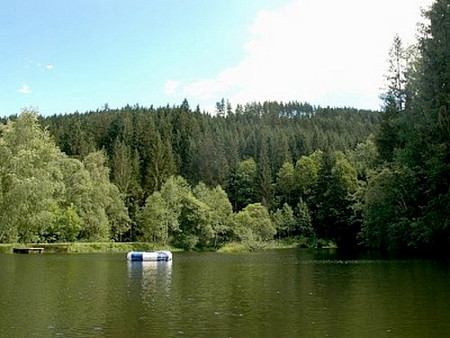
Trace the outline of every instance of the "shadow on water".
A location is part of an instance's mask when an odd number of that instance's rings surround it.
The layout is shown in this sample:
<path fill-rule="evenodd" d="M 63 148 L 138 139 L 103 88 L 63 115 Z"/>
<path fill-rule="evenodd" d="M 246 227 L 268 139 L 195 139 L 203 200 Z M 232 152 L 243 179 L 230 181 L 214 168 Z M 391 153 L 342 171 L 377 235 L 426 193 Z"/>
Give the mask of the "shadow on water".
<path fill-rule="evenodd" d="M 433 260 L 443 264 L 450 263 L 450 253 L 441 251 L 419 250 L 381 250 L 359 249 L 340 249 L 335 248 L 331 249 L 309 249 L 315 260 L 365 260 L 369 261 L 390 260 Z"/>

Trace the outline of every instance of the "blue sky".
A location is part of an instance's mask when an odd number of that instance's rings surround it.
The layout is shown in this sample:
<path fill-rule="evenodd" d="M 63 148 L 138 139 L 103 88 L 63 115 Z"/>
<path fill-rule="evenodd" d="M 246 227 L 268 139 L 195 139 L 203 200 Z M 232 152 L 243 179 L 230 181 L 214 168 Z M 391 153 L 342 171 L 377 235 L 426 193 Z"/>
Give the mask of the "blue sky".
<path fill-rule="evenodd" d="M 137 104 L 145 106 L 179 105 L 186 97 L 192 108 L 199 104 L 201 109 L 213 111 L 215 103 L 223 97 L 233 104 L 269 100 L 297 100 L 323 105 L 378 109 L 381 103 L 378 97 L 382 89 L 387 56 L 394 34 L 398 33 L 406 42 L 413 42 L 421 7 L 429 5 L 432 0 L 384 0 L 372 1 L 350 0 L 149 0 L 6 0 L 0 2 L 0 117 L 18 113 L 24 108 L 33 107 L 44 115 L 95 110 L 107 104 L 112 108 Z"/>

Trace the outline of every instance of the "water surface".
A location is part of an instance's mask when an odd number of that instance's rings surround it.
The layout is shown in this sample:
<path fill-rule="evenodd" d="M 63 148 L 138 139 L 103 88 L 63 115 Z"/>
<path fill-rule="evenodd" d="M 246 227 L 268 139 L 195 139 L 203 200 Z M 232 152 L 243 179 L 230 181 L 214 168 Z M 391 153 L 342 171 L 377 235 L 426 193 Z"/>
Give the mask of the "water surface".
<path fill-rule="evenodd" d="M 447 260 L 409 259 L 387 259 L 367 255 L 350 257 L 341 255 L 338 251 L 289 249 L 244 254 L 192 253 L 175 253 L 173 263 L 127 262 L 125 254 L 86 254 L 0 255 L 0 337 L 56 336 L 61 337 L 333 337 L 445 337 L 450 331 L 450 266 Z"/>

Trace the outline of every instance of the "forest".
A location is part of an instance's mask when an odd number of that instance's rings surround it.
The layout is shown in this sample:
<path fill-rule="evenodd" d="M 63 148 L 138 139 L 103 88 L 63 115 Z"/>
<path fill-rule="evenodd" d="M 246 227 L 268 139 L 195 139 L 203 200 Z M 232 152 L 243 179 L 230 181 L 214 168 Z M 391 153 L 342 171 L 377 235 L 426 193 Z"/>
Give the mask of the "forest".
<path fill-rule="evenodd" d="M 299 102 L 255 102 L 233 108 L 224 98 L 217 103 L 214 115 L 191 108 L 185 99 L 179 106 L 153 107 L 129 106 L 111 110 L 107 105 L 96 111 L 44 117 L 31 109 L 2 120 L 0 127 L 0 243 L 22 242 L 127 241 L 159 242 L 186 249 L 216 249 L 228 243 L 237 242 L 254 249 L 273 239 L 296 239 L 308 246 L 336 243 L 338 247 L 403 248 L 448 248 L 450 219 L 450 88 L 450 0 L 438 0 L 424 15 L 428 22 L 421 27 L 417 43 L 412 46 L 403 46 L 400 37 L 394 37 L 386 77 L 386 89 L 382 94 L 383 106 L 380 112 L 343 108 L 321 107 Z"/>

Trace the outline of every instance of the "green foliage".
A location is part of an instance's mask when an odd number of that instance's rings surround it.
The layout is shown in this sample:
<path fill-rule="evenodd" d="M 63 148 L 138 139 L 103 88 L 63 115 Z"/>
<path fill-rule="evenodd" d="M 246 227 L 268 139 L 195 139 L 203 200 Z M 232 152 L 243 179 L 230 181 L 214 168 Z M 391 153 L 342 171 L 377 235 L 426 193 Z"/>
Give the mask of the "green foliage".
<path fill-rule="evenodd" d="M 122 241 L 123 236 L 130 228 L 130 219 L 123 198 L 118 189 L 113 183 L 109 183 L 109 199 L 108 204 L 104 207 L 107 215 L 110 228 L 110 238 L 118 241 Z"/>
<path fill-rule="evenodd" d="M 0 242 L 21 241 L 26 242 L 41 241 L 41 236 L 47 231 L 47 227 L 53 222 L 52 212 L 55 202 L 64 192 L 64 187 L 61 181 L 62 176 L 59 163 L 64 157 L 52 141 L 48 132 L 38 126 L 36 113 L 28 112 L 23 112 L 16 121 L 11 121 L 2 126 L 0 144 L 0 180 L 1 184 L 0 201 Z"/>
<path fill-rule="evenodd" d="M 192 111 L 186 99 L 180 106 L 153 108 L 130 106 L 117 110 L 107 108 L 90 112 L 53 116 L 40 119 L 47 129 L 39 128 L 36 117 L 30 129 L 35 135 L 39 135 L 33 127 L 46 133 L 42 147 L 48 154 L 30 151 L 41 160 L 33 160 L 30 153 L 22 152 L 18 156 L 15 147 L 24 139 L 17 128 L 15 139 L 8 135 L 8 128 L 24 119 L 20 117 L 2 127 L 1 143 L 9 138 L 8 146 L 0 146 L 0 206 L 5 210 L 13 203 L 19 203 L 16 213 L 0 213 L 0 241 L 27 240 L 60 242 L 66 240 L 90 241 L 121 240 L 143 240 L 174 243 L 187 248 L 219 247 L 233 239 L 235 219 L 232 208 L 238 212 L 255 203 L 260 203 L 273 214 L 279 209 L 289 216 L 288 207 L 293 211 L 296 222 L 284 220 L 284 225 L 277 225 L 281 237 L 302 233 L 310 222 L 317 229 L 316 186 L 319 179 L 322 151 L 349 151 L 374 131 L 378 123 L 378 113 L 351 109 L 313 107 L 306 103 L 256 102 L 237 107 L 234 113 L 228 101 L 220 101 L 220 116 L 203 115 L 199 109 Z M 265 237 L 254 228 L 250 231 L 256 248 Z M 300 197 L 304 202 L 300 212 L 296 209 Z M 56 141 L 49 138 L 50 132 Z"/>
<path fill-rule="evenodd" d="M 389 53 L 389 68 L 386 76 L 387 84 L 386 92 L 380 95 L 384 102 L 384 108 L 380 128 L 375 138 L 379 154 L 381 160 L 388 161 L 393 161 L 395 150 L 402 145 L 401 133 L 401 129 L 399 125 L 399 121 L 406 108 L 406 103 L 409 103 L 411 99 L 411 93 L 408 92 L 407 88 L 408 68 L 411 51 L 407 51 L 403 46 L 401 39 L 396 35 Z"/>
<path fill-rule="evenodd" d="M 95 190 L 94 189 L 93 182 L 89 173 L 85 168 L 83 163 L 75 159 L 65 159 L 61 164 L 63 171 L 63 181 L 65 188 L 65 194 L 60 203 L 65 207 L 72 206 L 82 221 L 82 228 L 78 236 L 79 239 L 87 240 L 91 240 L 89 228 L 92 224 L 98 224 L 99 222 L 103 222 L 104 226 L 107 227 L 106 213 L 99 205 L 95 204 L 98 197 L 94 195 Z"/>
<path fill-rule="evenodd" d="M 160 192 L 155 192 L 147 198 L 145 205 L 139 213 L 137 219 L 142 241 L 149 242 L 158 242 L 167 243 L 169 236 L 168 222 L 167 221 L 168 212 L 166 204 L 162 197 Z"/>
<path fill-rule="evenodd" d="M 62 210 L 57 208 L 53 211 L 53 215 L 54 219 L 47 231 L 45 235 L 45 242 L 73 242 L 77 240 L 80 232 L 82 228 L 83 222 L 75 210 L 73 206 L 70 206 Z"/>
<path fill-rule="evenodd" d="M 157 132 L 151 145 L 150 158 L 147 168 L 147 174 L 145 178 L 148 182 L 147 186 L 149 187 L 150 191 L 158 191 L 161 187 L 164 181 L 170 177 L 170 176 L 175 174 L 175 164 L 172 152 L 171 144 L 167 141 L 163 141 Z"/>
<path fill-rule="evenodd" d="M 224 190 L 219 186 L 213 189 L 208 188 L 205 184 L 201 183 L 192 190 L 185 180 L 180 177 L 170 177 L 167 182 L 163 184 L 161 192 L 156 192 L 147 198 L 146 203 L 138 215 L 138 224 L 142 240 L 149 241 L 157 241 L 165 243 L 170 241 L 179 247 L 190 250 L 211 247 L 216 247 L 229 237 L 229 219 L 232 214 L 232 207 Z"/>
<path fill-rule="evenodd" d="M 353 246 L 357 243 L 376 248 L 406 247 L 447 248 L 450 243 L 450 71 L 450 0 L 436 0 L 424 14 L 428 22 L 422 26 L 417 45 L 406 48 L 396 35 L 390 53 L 382 114 L 348 108 L 323 108 L 297 102 L 257 102 L 237 106 L 233 113 L 230 103 L 223 98 L 217 105 L 217 117 L 200 113 L 200 109 L 192 111 L 186 99 L 180 106 L 156 108 L 130 107 L 48 117 L 41 119 L 46 128 L 41 128 L 36 113 L 26 112 L 0 126 L 0 242 L 120 241 L 138 239 L 155 243 L 170 243 L 188 249 L 216 248 L 234 240 L 244 243 L 246 249 L 259 248 L 275 236 L 288 240 L 300 236 L 306 241 L 326 244 L 333 240 L 340 246 Z"/>
<path fill-rule="evenodd" d="M 350 161 L 353 167 L 355 167 L 357 171 L 358 177 L 360 180 L 365 181 L 367 180 L 368 172 L 374 169 L 378 165 L 380 156 L 375 142 L 375 137 L 371 134 L 364 143 L 359 143 L 354 151 L 350 155 Z"/>
<path fill-rule="evenodd" d="M 210 212 L 210 208 L 204 203 L 196 198 L 191 193 L 184 196 L 183 198 L 181 211 L 179 216 L 180 228 L 181 231 L 177 234 L 175 241 L 179 246 L 189 250 L 196 248 L 203 248 L 212 246 L 215 236 L 211 221 Z"/>
<path fill-rule="evenodd" d="M 217 248 L 233 240 L 240 241 L 247 250 L 262 247 L 277 234 L 278 238 L 289 240 L 299 236 L 309 243 L 326 244 L 333 240 L 340 246 L 353 246 L 357 243 L 376 248 L 405 247 L 446 248 L 450 243 L 450 116 L 449 72 L 450 56 L 450 0 L 436 0 L 425 16 L 429 22 L 423 26 L 416 47 L 404 47 L 396 36 L 389 57 L 389 66 L 382 114 L 352 109 L 314 107 L 306 103 L 257 102 L 237 106 L 234 112 L 225 98 L 217 104 L 217 117 L 200 113 L 200 109 L 192 111 L 186 99 L 180 106 L 156 108 L 130 107 L 49 117 L 41 120 L 47 127 L 41 128 L 35 113 L 25 112 L 0 127 L 0 242 L 37 242 L 132 240 L 138 239 L 155 243 L 170 243 L 186 249 Z"/>
<path fill-rule="evenodd" d="M 436 244 L 440 247 L 445 248 L 450 244 L 450 221 L 448 207 L 450 196 L 450 91 L 450 0 L 439 0 L 434 2 L 430 10 L 424 16 L 429 20 L 429 24 L 423 27 L 422 35 L 419 40 L 419 47 L 420 57 L 416 65 L 417 71 L 412 78 L 412 86 L 415 90 L 415 94 L 412 98 L 410 108 L 406 113 L 403 121 L 405 142 L 404 148 L 399 151 L 398 162 L 404 164 L 414 172 L 414 178 L 423 185 L 418 189 L 409 193 L 414 196 L 413 213 L 414 219 L 410 219 L 415 228 L 414 233 L 421 233 L 426 235 L 415 240 L 415 246 L 423 246 L 428 247 Z"/>
<path fill-rule="evenodd" d="M 140 189 L 138 172 L 139 160 L 138 156 L 133 157 L 130 147 L 123 142 L 116 140 L 114 144 L 114 153 L 111 160 L 112 174 L 112 182 L 116 185 L 120 192 L 128 197 L 138 197 L 140 193 Z"/>
<path fill-rule="evenodd" d="M 292 204 L 294 198 L 296 194 L 295 187 L 296 189 L 296 183 L 294 175 L 294 165 L 290 162 L 285 162 L 280 169 L 277 175 L 276 186 L 276 192 L 277 196 L 278 204 L 283 204 L 285 203 Z"/>
<path fill-rule="evenodd" d="M 357 189 L 357 173 L 343 153 L 337 152 L 333 154 L 325 153 L 323 159 L 315 192 L 315 231 L 319 238 L 324 238 L 336 241 L 339 246 L 352 246 L 356 245 L 356 237 L 358 230 L 352 221 L 353 209 L 352 211 L 353 199 L 353 195 Z"/>
<path fill-rule="evenodd" d="M 249 204 L 254 200 L 255 196 L 255 190 L 257 174 L 257 167 L 256 163 L 252 157 L 246 160 L 239 162 L 236 171 L 233 182 L 233 193 L 235 204 L 235 209 L 240 210 Z"/>
<path fill-rule="evenodd" d="M 277 209 L 275 213 L 272 214 L 272 222 L 276 229 L 279 238 L 284 237 L 290 237 L 295 230 L 297 222 L 292 209 L 286 202 L 281 209 Z"/>
<path fill-rule="evenodd" d="M 272 174 L 268 154 L 268 147 L 265 135 L 263 133 L 260 142 L 259 159 L 258 163 L 259 165 L 257 169 L 257 196 L 256 200 L 261 202 L 264 206 L 269 207 L 272 205 L 273 199 Z"/>
<path fill-rule="evenodd" d="M 182 175 L 192 186 L 202 182 L 210 187 L 221 186 L 226 191 L 235 210 L 240 210 L 250 203 L 263 202 L 270 208 L 279 207 L 286 201 L 274 203 L 274 181 L 278 172 L 285 162 L 295 163 L 302 155 L 309 155 L 318 149 L 347 151 L 363 141 L 378 125 L 378 113 L 348 109 L 314 107 L 306 103 L 292 102 L 287 103 L 277 102 L 252 103 L 237 107 L 235 111 L 224 101 L 226 113 L 222 116 L 213 116 L 190 110 L 188 102 L 173 107 L 147 108 L 139 106 L 127 106 L 119 110 L 107 109 L 90 112 L 54 116 L 43 119 L 63 151 L 73 158 L 82 159 L 96 149 L 106 149 L 111 170 L 111 179 L 125 197 L 130 216 L 133 220 L 138 209 L 154 191 L 158 191 L 170 175 Z M 251 158 L 255 161 L 256 171 L 249 185 L 240 185 L 241 168 L 238 164 Z M 296 196 L 289 204 L 294 207 Z"/>
<path fill-rule="evenodd" d="M 44 253 L 96 253 L 94 252 L 126 253 L 132 251 L 168 250 L 173 251 L 177 251 L 177 249 L 171 246 L 153 242 L 149 243 L 145 242 L 64 242 L 66 243 L 60 242 L 56 243 L 39 243 L 39 247 L 44 248 Z M 14 243 L 9 244 L 0 244 L 0 253 L 12 253 L 14 247 L 27 247 L 27 243 L 22 244 Z"/>
<path fill-rule="evenodd" d="M 306 198 L 310 197 L 316 184 L 317 184 L 319 175 L 319 171 L 321 170 L 323 153 L 319 149 L 312 154 L 308 156 L 302 156 L 297 162 L 295 168 L 295 174 L 296 188 L 300 195 Z"/>
<path fill-rule="evenodd" d="M 106 158 L 100 153 L 93 153 L 87 156 L 85 162 L 89 172 L 79 160 L 69 158 L 60 151 L 51 138 L 48 131 L 40 127 L 35 113 L 24 111 L 17 119 L 1 126 L 0 143 L 0 197 L 0 242 L 38 242 L 73 241 L 77 239 L 95 240 L 108 240 L 112 228 L 114 233 L 124 231 L 129 221 L 117 188 L 109 182 L 109 173 L 104 165 Z"/>
<path fill-rule="evenodd" d="M 144 241 L 161 241 L 165 243 L 173 236 L 180 231 L 179 220 L 181 207 L 182 207 L 183 196 L 190 193 L 190 189 L 185 180 L 180 177 L 170 177 L 167 182 L 163 184 L 160 192 L 155 192 L 147 198 L 144 207 L 138 212 L 137 219 L 137 224 L 140 235 L 140 239 Z"/>
<path fill-rule="evenodd" d="M 195 187 L 193 191 L 195 197 L 204 203 L 209 207 L 210 220 L 212 229 L 214 236 L 213 246 L 216 247 L 221 245 L 225 241 L 229 239 L 230 225 L 230 219 L 233 213 L 232 206 L 225 191 L 224 191 L 220 185 L 213 189 L 208 188 L 205 184 L 201 183 Z"/>
<path fill-rule="evenodd" d="M 367 188 L 364 197 L 364 220 L 362 230 L 362 235 L 368 246 L 378 248 L 397 247 L 401 247 L 409 244 L 410 231 L 408 229 L 408 221 L 410 198 L 409 192 L 415 186 L 414 182 L 413 173 L 405 167 L 397 167 L 392 168 L 388 167 L 383 167 L 371 174 Z"/>
<path fill-rule="evenodd" d="M 82 237 L 88 240 L 98 241 L 107 240 L 111 237 L 118 239 L 129 228 L 129 218 L 124 203 L 116 186 L 109 182 L 109 169 L 105 166 L 106 156 L 104 152 L 98 152 L 90 153 L 83 161 L 92 182 L 90 193 L 90 204 L 84 209 L 85 213 L 84 218 L 84 227 L 82 231 Z"/>
<path fill-rule="evenodd" d="M 310 211 L 305 201 L 301 197 L 296 207 L 295 230 L 294 234 L 300 235 L 306 238 L 314 238 L 315 236 Z"/>
<path fill-rule="evenodd" d="M 372 247 L 398 247 L 447 248 L 450 243 L 450 215 L 449 211 L 450 187 L 449 141 L 450 137 L 450 97 L 449 93 L 450 71 L 450 2 L 446 0 L 436 0 L 430 10 L 423 13 L 429 22 L 423 26 L 413 58 L 408 62 L 406 75 L 402 78 L 406 82 L 404 86 L 390 86 L 386 96 L 385 118 L 377 138 L 377 144 L 381 159 L 388 162 L 369 176 L 362 209 L 363 213 L 363 239 Z M 393 56 L 400 55 L 402 51 L 399 41 L 395 40 Z M 397 80 L 404 75 L 398 72 Z"/>
<path fill-rule="evenodd" d="M 161 189 L 161 195 L 166 204 L 168 211 L 166 216 L 168 228 L 170 234 L 175 234 L 181 231 L 179 219 L 181 209 L 183 205 L 183 198 L 191 193 L 191 189 L 189 185 L 185 179 L 180 176 L 170 177 L 163 185 Z"/>
<path fill-rule="evenodd" d="M 222 247 L 217 250 L 217 252 L 222 253 L 229 253 L 227 254 L 234 253 L 240 253 L 249 251 L 250 248 L 243 243 L 241 242 L 228 242 Z"/>
<path fill-rule="evenodd" d="M 272 239 L 276 233 L 276 229 L 272 222 L 268 211 L 266 207 L 259 203 L 255 203 L 249 205 L 235 215 L 233 221 L 234 221 L 233 230 L 237 239 L 243 242 L 249 242 L 256 241 L 254 242 L 266 241 Z"/>

